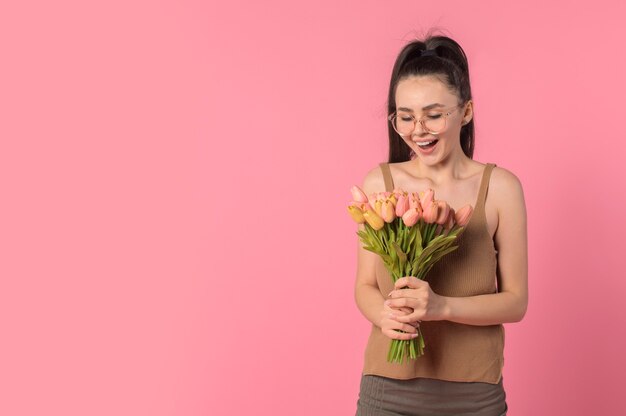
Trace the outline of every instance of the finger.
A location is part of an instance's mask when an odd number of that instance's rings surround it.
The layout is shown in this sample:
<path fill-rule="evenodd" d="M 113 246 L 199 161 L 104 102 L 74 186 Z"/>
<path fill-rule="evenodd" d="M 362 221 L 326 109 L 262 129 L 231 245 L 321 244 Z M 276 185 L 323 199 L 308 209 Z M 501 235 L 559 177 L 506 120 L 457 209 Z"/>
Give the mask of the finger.
<path fill-rule="evenodd" d="M 385 303 L 391 307 L 398 309 L 403 307 L 407 307 L 413 309 L 419 304 L 418 299 L 409 297 L 399 297 L 401 298 L 388 299 Z"/>
<path fill-rule="evenodd" d="M 422 320 L 424 314 L 422 312 L 414 310 L 412 313 L 404 315 L 396 315 L 393 319 L 403 323 L 408 323 Z"/>
<path fill-rule="evenodd" d="M 392 330 L 384 331 L 387 336 L 393 339 L 405 340 L 409 340 L 414 339 L 419 335 L 419 332 L 414 330 L 413 332 L 400 332 L 394 329 L 390 329 Z"/>
<path fill-rule="evenodd" d="M 407 286 L 410 288 L 419 288 L 420 286 L 421 280 L 416 277 L 412 276 L 405 276 L 400 278 L 394 283 L 394 287 L 395 289 L 399 289 Z"/>
<path fill-rule="evenodd" d="M 385 312 L 390 313 L 397 315 L 403 315 L 411 313 L 413 310 L 412 308 L 404 307 L 393 307 L 389 305 L 385 304 L 384 307 Z"/>
<path fill-rule="evenodd" d="M 420 291 L 416 289 L 409 288 L 405 288 L 403 289 L 398 289 L 393 291 L 389 293 L 388 299 L 407 297 L 418 299 L 420 296 Z"/>

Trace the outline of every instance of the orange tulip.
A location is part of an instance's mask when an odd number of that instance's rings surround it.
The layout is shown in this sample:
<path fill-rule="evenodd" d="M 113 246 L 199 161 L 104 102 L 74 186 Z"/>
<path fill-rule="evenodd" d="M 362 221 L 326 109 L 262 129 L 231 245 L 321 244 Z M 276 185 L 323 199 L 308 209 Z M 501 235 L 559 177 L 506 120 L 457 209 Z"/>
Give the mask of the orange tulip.
<path fill-rule="evenodd" d="M 401 194 L 398 198 L 398 200 L 396 204 L 396 208 L 395 213 L 397 217 L 402 217 L 406 211 L 410 208 L 410 205 L 409 200 L 407 195 Z"/>
<path fill-rule="evenodd" d="M 377 215 L 382 217 L 382 209 L 383 199 L 377 198 L 374 202 L 373 206 L 374 210 L 374 211 Z"/>
<path fill-rule="evenodd" d="M 352 196 L 354 201 L 357 202 L 368 202 L 368 199 L 366 195 L 361 188 L 355 185 L 351 189 Z"/>
<path fill-rule="evenodd" d="M 421 213 L 418 208 L 410 208 L 402 215 L 402 219 L 404 223 L 407 227 L 410 227 L 416 224 L 419 219 L 421 215 Z"/>
<path fill-rule="evenodd" d="M 445 201 L 439 200 L 435 200 L 437 201 L 432 201 L 438 205 L 439 211 L 437 216 L 436 223 L 443 225 L 448 221 L 448 217 L 450 212 L 450 208 L 449 204 Z"/>
<path fill-rule="evenodd" d="M 438 215 L 438 211 L 439 207 L 437 203 L 433 203 L 431 202 L 428 206 L 428 207 L 424 209 L 423 213 L 423 217 L 425 222 L 431 224 L 436 222 Z"/>
<path fill-rule="evenodd" d="M 409 204 L 410 208 L 414 208 L 418 206 L 421 208 L 420 201 L 418 194 L 419 193 L 413 192 L 412 191 L 409 195 Z"/>
<path fill-rule="evenodd" d="M 370 210 L 366 210 L 368 211 L 363 212 L 363 215 L 365 220 L 374 230 L 378 230 L 382 229 L 385 223 L 383 219 L 374 211 Z"/>
<path fill-rule="evenodd" d="M 454 226 L 455 220 L 455 212 L 453 208 L 451 206 L 449 211 L 448 218 L 445 224 L 445 228 L 449 230 Z"/>
<path fill-rule="evenodd" d="M 466 226 L 468 223 L 472 214 L 473 210 L 472 206 L 468 204 L 457 211 L 455 215 L 455 219 L 456 223 L 460 226 Z"/>
<path fill-rule="evenodd" d="M 426 211 L 429 206 L 433 203 L 434 199 L 434 191 L 430 188 L 428 188 L 428 189 L 420 193 L 419 196 L 420 203 L 424 212 Z"/>
<path fill-rule="evenodd" d="M 390 199 L 386 199 L 388 200 L 383 201 L 381 210 L 383 219 L 386 223 L 390 223 L 394 221 L 396 217 L 395 212 L 395 208 L 393 203 Z"/>

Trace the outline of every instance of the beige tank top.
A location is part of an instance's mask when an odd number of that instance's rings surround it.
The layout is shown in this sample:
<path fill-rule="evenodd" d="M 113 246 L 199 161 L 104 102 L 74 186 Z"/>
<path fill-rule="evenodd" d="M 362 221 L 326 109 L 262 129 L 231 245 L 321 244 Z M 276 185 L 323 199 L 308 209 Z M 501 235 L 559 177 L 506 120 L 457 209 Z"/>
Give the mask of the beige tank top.
<path fill-rule="evenodd" d="M 420 377 L 451 381 L 499 383 L 504 365 L 504 349 L 505 333 L 503 324 L 485 326 L 469 325 L 444 320 L 440 321 L 422 321 L 420 325 L 425 341 L 424 355 L 414 360 L 406 360 L 402 363 L 388 363 L 386 358 L 392 340 L 382 333 L 381 329 L 373 323 L 364 354 L 364 365 L 362 374 L 373 374 L 398 379 L 407 379 Z M 440 295 L 454 297 L 466 297 L 497 292 L 496 281 L 497 252 L 487 227 L 485 212 L 485 203 L 491 172 L 495 164 L 489 162 L 485 167 L 473 213 L 468 224 L 457 240 L 459 248 L 442 258 L 425 277 L 434 292 Z M 379 256 L 376 268 L 377 283 L 383 298 L 394 289 L 393 281 Z M 392 191 L 394 186 L 388 163 L 381 163 L 386 191 Z"/>

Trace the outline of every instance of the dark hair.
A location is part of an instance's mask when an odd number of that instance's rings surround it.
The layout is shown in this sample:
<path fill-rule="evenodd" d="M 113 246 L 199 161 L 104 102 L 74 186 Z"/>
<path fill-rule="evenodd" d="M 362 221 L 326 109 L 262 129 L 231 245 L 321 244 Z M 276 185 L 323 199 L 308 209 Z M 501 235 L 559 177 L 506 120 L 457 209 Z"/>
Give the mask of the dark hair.
<path fill-rule="evenodd" d="M 423 40 L 417 39 L 404 46 L 396 59 L 392 72 L 387 106 L 389 115 L 396 111 L 395 95 L 397 85 L 402 79 L 412 76 L 435 76 L 448 86 L 460 99 L 459 105 L 463 105 L 472 98 L 471 92 L 467 57 L 459 44 L 451 38 L 444 36 L 433 36 L 429 34 Z M 393 163 L 411 160 L 411 150 L 388 121 L 389 141 L 389 162 Z M 470 122 L 461 127 L 460 136 L 461 146 L 466 157 L 473 158 L 474 144 L 474 117 Z M 435 50 L 436 56 L 421 56 L 421 51 L 428 49 Z"/>

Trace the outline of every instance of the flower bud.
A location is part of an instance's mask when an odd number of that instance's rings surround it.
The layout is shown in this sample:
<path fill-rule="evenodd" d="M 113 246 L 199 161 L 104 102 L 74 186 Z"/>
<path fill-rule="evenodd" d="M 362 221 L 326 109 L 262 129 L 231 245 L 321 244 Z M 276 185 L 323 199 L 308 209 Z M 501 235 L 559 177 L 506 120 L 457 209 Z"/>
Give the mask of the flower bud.
<path fill-rule="evenodd" d="M 456 223 L 460 226 L 465 226 L 468 224 L 473 211 L 472 205 L 467 205 L 459 209 L 460 210 L 455 213 L 455 219 Z"/>
<path fill-rule="evenodd" d="M 423 217 L 425 222 L 431 224 L 436 222 L 438 215 L 438 208 L 439 208 L 437 203 L 433 203 L 431 202 L 428 206 L 428 208 L 424 209 L 423 213 Z"/>
<path fill-rule="evenodd" d="M 406 211 L 410 208 L 410 205 L 409 200 L 407 195 L 401 194 L 398 198 L 398 200 L 396 204 L 396 208 L 395 213 L 397 217 L 402 217 Z"/>
<path fill-rule="evenodd" d="M 366 210 L 363 214 L 365 220 L 374 230 L 378 230 L 382 229 L 385 223 L 383 219 L 374 211 L 370 210 Z"/>
<path fill-rule="evenodd" d="M 374 210 L 374 211 L 377 215 L 382 217 L 382 210 L 383 199 L 377 198 L 374 202 L 373 206 Z"/>
<path fill-rule="evenodd" d="M 421 208 L 420 201 L 418 194 L 419 193 L 413 192 L 412 191 L 409 195 L 409 206 L 410 208 L 414 208 L 418 206 Z"/>
<path fill-rule="evenodd" d="M 381 211 L 383 220 L 387 223 L 389 223 L 393 222 L 396 217 L 395 212 L 395 208 L 391 200 L 387 199 L 387 200 L 383 201 Z"/>
<path fill-rule="evenodd" d="M 355 222 L 359 224 L 364 224 L 365 220 L 363 216 L 363 210 L 357 205 L 349 205 L 347 208 L 350 215 Z"/>
<path fill-rule="evenodd" d="M 416 224 L 419 219 L 421 215 L 420 211 L 416 208 L 409 208 L 402 216 L 402 220 L 407 227 L 410 227 Z"/>
<path fill-rule="evenodd" d="M 420 193 L 419 196 L 420 203 L 423 210 L 425 212 L 429 206 L 433 203 L 434 199 L 434 191 L 430 188 L 428 188 L 428 189 Z"/>
<path fill-rule="evenodd" d="M 448 218 L 445 224 L 445 228 L 449 230 L 454 226 L 455 220 L 455 212 L 453 208 L 451 206 L 449 211 Z"/>
<path fill-rule="evenodd" d="M 439 200 L 434 201 L 438 206 L 439 210 L 436 221 L 437 224 L 444 225 L 448 221 L 449 211 L 450 213 L 450 208 L 449 204 L 445 201 Z"/>
<path fill-rule="evenodd" d="M 356 202 L 367 202 L 368 200 L 367 196 L 366 195 L 361 188 L 355 185 L 356 186 L 352 186 L 351 191 L 353 200 Z"/>

